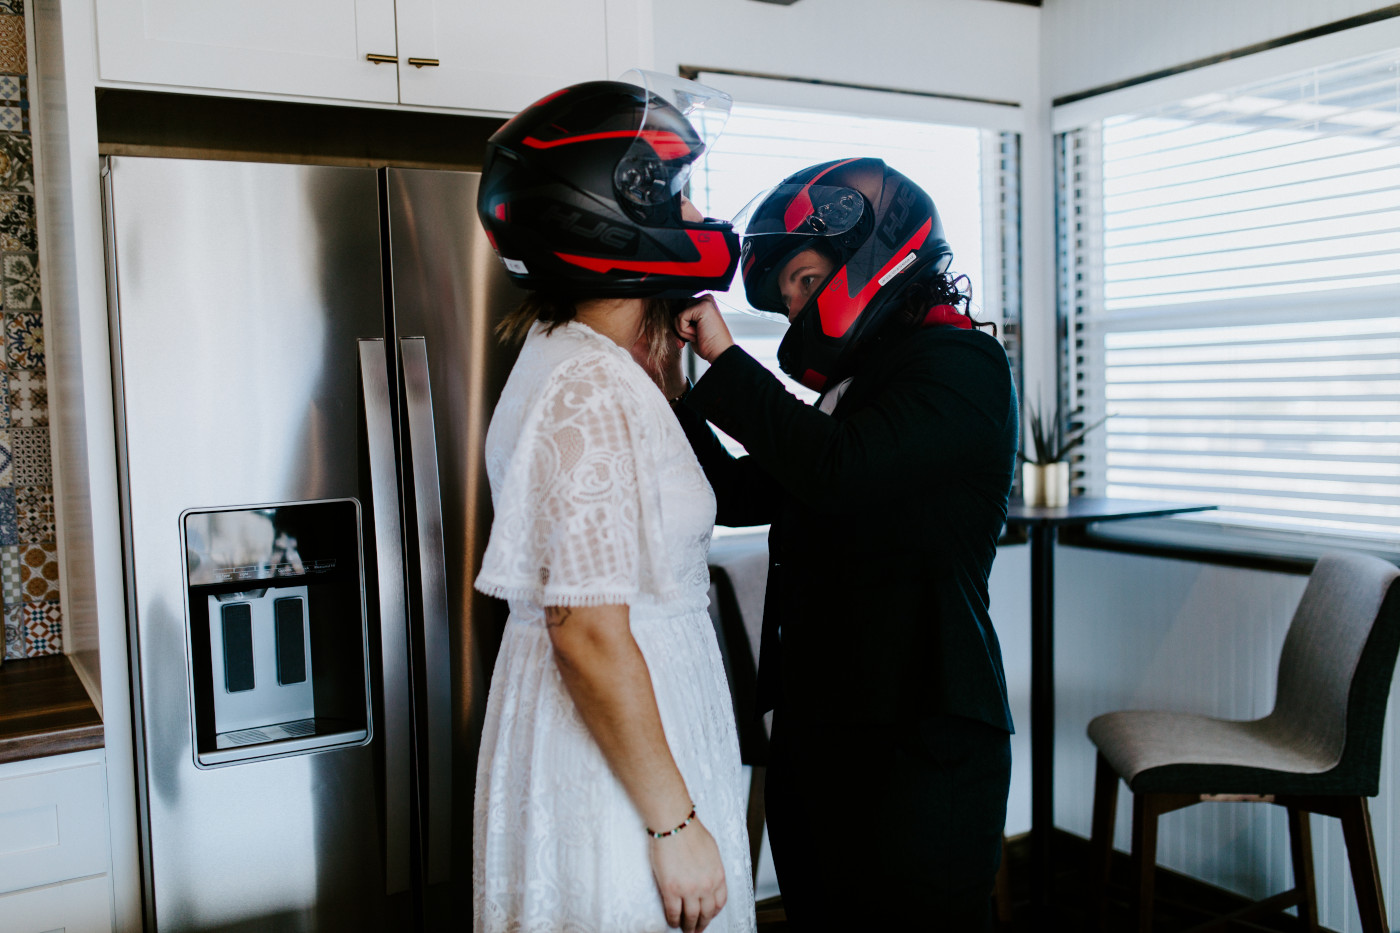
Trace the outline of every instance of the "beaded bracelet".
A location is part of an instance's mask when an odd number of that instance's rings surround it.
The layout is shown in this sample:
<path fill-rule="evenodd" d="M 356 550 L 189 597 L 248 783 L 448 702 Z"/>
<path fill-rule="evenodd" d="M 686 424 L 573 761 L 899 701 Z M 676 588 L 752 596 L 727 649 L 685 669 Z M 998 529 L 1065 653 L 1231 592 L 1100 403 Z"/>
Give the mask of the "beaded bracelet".
<path fill-rule="evenodd" d="M 658 832 L 645 827 L 646 831 L 655 839 L 661 839 L 676 834 L 688 826 L 696 817 L 696 811 L 692 802 L 692 808 L 686 819 L 674 828 L 663 832 Z"/>

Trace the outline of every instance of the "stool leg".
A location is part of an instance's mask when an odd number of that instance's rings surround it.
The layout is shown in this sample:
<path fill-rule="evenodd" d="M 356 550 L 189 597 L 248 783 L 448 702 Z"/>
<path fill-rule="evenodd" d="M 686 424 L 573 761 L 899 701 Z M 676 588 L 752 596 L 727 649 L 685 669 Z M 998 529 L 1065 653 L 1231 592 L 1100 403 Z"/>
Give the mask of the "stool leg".
<path fill-rule="evenodd" d="M 1110 873 L 1119 781 L 1118 775 L 1100 753 L 1097 758 L 1091 833 L 1090 860 L 1088 875 L 1091 914 L 1089 918 L 1091 928 L 1101 930 L 1105 929 L 1107 897 Z"/>
<path fill-rule="evenodd" d="M 1298 915 L 1306 933 L 1319 933 L 1309 813 L 1291 805 L 1287 809 L 1290 838 L 1290 846 L 1295 886 L 1299 896 Z"/>
<path fill-rule="evenodd" d="M 765 822 L 764 788 L 766 773 L 766 766 L 754 764 L 751 768 L 751 778 L 747 810 L 747 824 L 751 862 L 752 882 L 756 883 L 759 870 L 759 861 Z"/>
<path fill-rule="evenodd" d="M 1153 922 L 1153 909 L 1155 862 L 1159 810 L 1153 794 L 1135 794 L 1133 810 L 1132 854 L 1132 869 L 1133 882 L 1136 888 L 1136 930 L 1140 933 L 1151 933 Z"/>
<path fill-rule="evenodd" d="M 1382 891 L 1368 806 L 1365 797 L 1348 797 L 1340 802 L 1340 816 L 1362 925 L 1363 933 L 1386 933 L 1387 929 Z"/>

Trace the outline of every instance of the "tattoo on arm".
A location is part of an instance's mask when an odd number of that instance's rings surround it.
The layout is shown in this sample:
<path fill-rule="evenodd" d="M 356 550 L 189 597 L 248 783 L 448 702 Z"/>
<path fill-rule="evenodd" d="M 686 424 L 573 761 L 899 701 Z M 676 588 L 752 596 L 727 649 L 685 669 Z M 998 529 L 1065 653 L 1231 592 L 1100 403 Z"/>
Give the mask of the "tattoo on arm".
<path fill-rule="evenodd" d="M 547 626 L 552 627 L 561 627 L 572 613 L 571 609 L 567 607 L 546 607 L 545 612 L 545 621 Z"/>

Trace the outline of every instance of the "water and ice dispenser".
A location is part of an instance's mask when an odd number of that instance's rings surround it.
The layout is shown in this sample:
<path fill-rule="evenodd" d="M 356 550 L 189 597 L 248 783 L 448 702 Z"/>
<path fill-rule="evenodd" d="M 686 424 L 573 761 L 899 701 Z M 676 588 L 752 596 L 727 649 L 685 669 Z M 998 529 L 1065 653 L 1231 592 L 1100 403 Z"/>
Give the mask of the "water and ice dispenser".
<path fill-rule="evenodd" d="M 369 741 L 371 729 L 367 626 L 359 506 L 350 499 L 267 506 L 186 511 L 183 516 L 196 759 L 206 766 Z"/>

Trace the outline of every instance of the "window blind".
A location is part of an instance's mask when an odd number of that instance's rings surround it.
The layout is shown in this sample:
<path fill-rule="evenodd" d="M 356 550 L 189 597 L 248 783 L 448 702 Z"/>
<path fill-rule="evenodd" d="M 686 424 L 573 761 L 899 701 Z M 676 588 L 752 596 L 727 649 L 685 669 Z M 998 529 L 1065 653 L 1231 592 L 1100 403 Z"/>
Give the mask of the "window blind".
<path fill-rule="evenodd" d="M 1061 395 L 1077 425 L 1110 418 L 1090 435 L 1076 473 L 1078 487 L 1093 494 L 1218 504 L 1220 510 L 1191 520 L 1248 531 L 1339 536 L 1389 548 L 1400 546 L 1400 51 L 1347 62 L 1113 118 L 1062 135 L 1057 139 L 1060 306 L 1065 332 Z"/>

